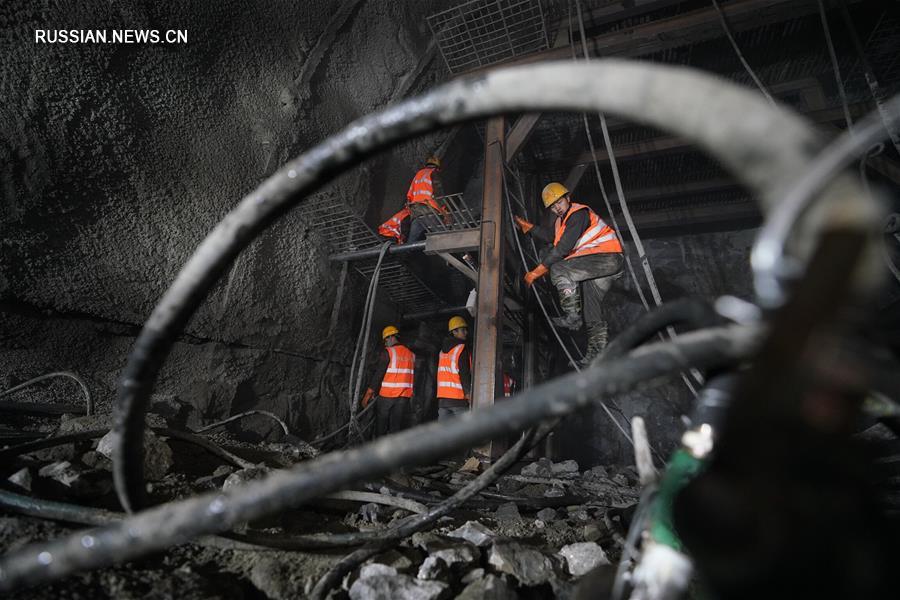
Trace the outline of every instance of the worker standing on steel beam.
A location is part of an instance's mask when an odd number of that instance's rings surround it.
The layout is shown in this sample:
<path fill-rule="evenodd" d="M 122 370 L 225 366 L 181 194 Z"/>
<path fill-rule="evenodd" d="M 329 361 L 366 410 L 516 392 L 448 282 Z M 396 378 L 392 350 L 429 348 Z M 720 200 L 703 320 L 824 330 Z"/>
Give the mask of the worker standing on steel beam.
<path fill-rule="evenodd" d="M 437 382 L 438 416 L 441 420 L 468 411 L 471 399 L 471 378 L 472 357 L 467 343 L 468 333 L 468 327 L 466 322 L 462 317 L 454 316 L 448 322 L 448 334 L 443 341 L 438 363 Z"/>
<path fill-rule="evenodd" d="M 552 283 L 558 290 L 563 316 L 554 319 L 554 325 L 577 331 L 585 320 L 589 343 L 583 360 L 586 365 L 606 347 L 608 339 L 608 325 L 602 314 L 602 301 L 615 279 L 622 275 L 624 262 L 622 247 L 615 231 L 610 227 L 588 206 L 571 201 L 569 190 L 562 184 L 554 182 L 545 186 L 542 192 L 542 202 L 556 217 L 553 235 L 517 216 L 516 223 L 524 233 L 530 233 L 553 245 L 542 255 L 541 264 L 525 275 L 525 282 L 529 286 L 549 272 Z M 582 316 L 582 301 L 579 285 L 584 282 L 584 320 Z"/>
<path fill-rule="evenodd" d="M 392 325 L 388 325 L 383 329 L 382 334 L 385 350 L 381 353 L 368 389 L 362 399 L 363 408 L 375 397 L 376 427 L 376 435 L 381 436 L 402 430 L 405 426 L 414 387 L 415 354 L 405 346 L 399 343 L 399 329 Z M 375 389 L 379 390 L 376 397 Z"/>
<path fill-rule="evenodd" d="M 379 226 L 378 231 L 378 235 L 384 238 L 393 240 L 395 244 L 402 245 L 409 236 L 410 230 L 410 212 L 408 208 L 404 207 L 390 218 Z"/>
<path fill-rule="evenodd" d="M 450 215 L 446 208 L 437 202 L 436 198 L 441 195 L 439 175 L 441 168 L 441 160 L 435 156 L 431 156 L 426 161 L 424 167 L 417 171 L 408 189 L 406 207 L 409 211 L 412 218 L 408 242 L 412 243 L 423 239 L 427 230 L 437 228 L 442 220 L 446 224 L 450 224 Z"/>

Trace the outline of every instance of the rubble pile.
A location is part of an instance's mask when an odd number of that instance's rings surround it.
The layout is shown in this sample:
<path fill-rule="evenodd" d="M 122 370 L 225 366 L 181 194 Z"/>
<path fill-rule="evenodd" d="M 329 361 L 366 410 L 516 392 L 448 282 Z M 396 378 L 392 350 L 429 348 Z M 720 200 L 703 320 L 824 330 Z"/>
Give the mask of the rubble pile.
<path fill-rule="evenodd" d="M 427 530 L 416 533 L 354 569 L 331 594 L 332 598 L 368 599 L 525 598 L 573 597 L 580 580 L 593 570 L 607 568 L 620 557 L 622 540 L 640 493 L 635 469 L 597 466 L 583 471 L 575 461 L 553 462 L 544 458 L 510 471 L 490 487 Z M 192 589 L 220 589 L 224 572 L 237 584 L 229 586 L 229 597 L 297 598 L 307 596 L 319 579 L 355 546 L 321 550 L 200 543 L 171 549 L 135 568 L 118 567 L 80 576 L 85 585 L 104 588 L 114 596 L 123 589 L 170 589 L 175 577 L 190 573 Z M 477 477 L 478 468 L 462 468 L 460 463 L 447 462 L 425 468 L 398 473 L 273 517 L 242 525 L 236 532 L 251 539 L 290 539 L 311 535 L 324 537 L 384 530 L 443 501 Z M 161 415 L 150 415 L 145 443 L 145 469 L 149 497 L 154 504 L 211 491 L 231 489 L 316 455 L 316 450 L 300 440 L 247 445 L 225 430 L 203 437 L 238 457 L 237 465 L 184 440 L 162 434 L 169 425 Z M 22 454 L 3 466 L 4 488 L 25 496 L 119 511 L 110 474 L 112 438 L 108 416 L 64 418 L 54 434 L 87 434 L 74 441 Z M 2 511 L 0 552 L 11 550 L 25 541 L 61 535 L 70 526 Z"/>

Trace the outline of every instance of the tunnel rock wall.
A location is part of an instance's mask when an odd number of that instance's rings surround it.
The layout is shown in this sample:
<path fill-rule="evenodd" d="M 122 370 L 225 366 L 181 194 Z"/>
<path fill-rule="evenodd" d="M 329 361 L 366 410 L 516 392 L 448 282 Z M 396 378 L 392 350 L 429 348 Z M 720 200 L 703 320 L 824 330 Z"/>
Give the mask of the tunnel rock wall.
<path fill-rule="evenodd" d="M 361 0 L 282 2 L 228 0 L 214 3 L 56 3 L 15 0 L 0 7 L 0 28 L 4 29 L 0 102 L 0 300 L 3 304 L 0 373 L 10 383 L 50 370 L 71 369 L 89 378 L 103 410 L 108 410 L 116 380 L 137 330 L 200 241 L 240 198 L 287 161 L 352 120 L 437 80 L 428 69 L 416 71 L 429 38 L 424 18 L 438 3 L 385 3 Z M 320 365 L 332 346 L 328 326 L 337 288 L 338 270 L 328 265 L 329 248 L 300 211 L 291 212 L 242 253 L 195 315 L 164 370 L 158 391 L 188 401 L 206 418 L 254 407 L 269 408 L 311 431 L 323 422 L 340 420 L 333 400 L 308 419 L 295 403 L 317 384 Z M 437 139 L 427 138 L 375 159 L 319 192 L 340 199 L 362 213 L 381 213 L 387 189 L 398 186 Z M 189 44 L 35 44 L 32 33 L 37 29 L 188 29 Z M 351 278 L 335 337 L 337 363 L 347 363 L 361 280 Z"/>

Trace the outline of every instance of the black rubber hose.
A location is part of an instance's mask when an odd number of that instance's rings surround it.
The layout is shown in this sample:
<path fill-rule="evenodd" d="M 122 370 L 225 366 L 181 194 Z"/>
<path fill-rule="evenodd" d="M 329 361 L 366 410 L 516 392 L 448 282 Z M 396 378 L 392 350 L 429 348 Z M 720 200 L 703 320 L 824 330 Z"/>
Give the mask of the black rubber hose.
<path fill-rule="evenodd" d="M 71 434 L 67 434 L 33 441 L 0 450 L 0 463 L 4 463 L 16 457 L 33 452 L 66 444 L 79 442 L 102 437 L 109 433 L 110 429 L 96 429 Z M 164 436 L 175 438 L 201 447 L 218 457 L 240 469 L 253 467 L 256 465 L 229 452 L 207 439 L 198 435 L 168 428 L 150 428 L 154 432 Z"/>
<path fill-rule="evenodd" d="M 552 111 L 589 112 L 604 111 L 682 135 L 709 151 L 754 192 L 768 209 L 780 200 L 780 189 L 808 164 L 820 138 L 804 121 L 787 111 L 774 109 L 745 89 L 690 70 L 633 62 L 608 60 L 588 64 L 556 63 L 502 69 L 445 84 L 428 93 L 358 120 L 283 167 L 249 195 L 205 238 L 153 311 L 137 339 L 121 378 L 116 408 L 116 430 L 119 434 L 114 454 L 114 478 L 119 499 L 128 512 L 140 507 L 144 493 L 142 462 L 144 416 L 158 374 L 174 342 L 205 297 L 243 249 L 264 230 L 296 204 L 354 164 L 393 144 L 444 126 L 504 113 Z M 846 191 L 852 195 L 852 182 Z"/>
<path fill-rule="evenodd" d="M 653 336 L 671 326 L 683 324 L 689 325 L 693 329 L 700 329 L 713 326 L 722 320 L 708 303 L 697 299 L 689 298 L 681 298 L 666 303 L 640 316 L 634 323 L 630 325 L 607 346 L 601 355 L 594 359 L 594 364 L 622 356 L 633 349 L 650 340 Z"/>
<path fill-rule="evenodd" d="M 763 327 L 750 325 L 691 332 L 680 336 L 674 341 L 643 346 L 626 357 L 577 373 L 572 373 L 521 392 L 509 400 L 486 409 L 390 435 L 349 450 L 333 453 L 271 474 L 261 480 L 231 489 L 226 493 L 209 493 L 155 507 L 93 532 L 96 542 L 90 549 L 82 547 L 78 535 L 24 547 L 0 560 L 0 591 L 52 581 L 80 569 L 98 568 L 139 557 L 205 534 L 226 531 L 241 523 L 289 508 L 365 480 L 385 476 L 401 467 L 423 465 L 495 437 L 523 430 L 533 424 L 566 415 L 590 405 L 597 398 L 663 382 L 665 377 L 687 368 L 730 364 L 745 359 L 758 345 Z"/>

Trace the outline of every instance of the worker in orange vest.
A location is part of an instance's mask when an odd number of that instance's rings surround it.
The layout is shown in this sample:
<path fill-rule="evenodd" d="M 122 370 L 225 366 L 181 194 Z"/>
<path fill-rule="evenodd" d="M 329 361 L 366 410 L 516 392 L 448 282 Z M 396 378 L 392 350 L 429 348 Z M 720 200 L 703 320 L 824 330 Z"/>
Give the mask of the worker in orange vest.
<path fill-rule="evenodd" d="M 624 262 L 622 247 L 615 231 L 610 227 L 588 206 L 572 202 L 569 191 L 564 185 L 554 182 L 545 186 L 542 192 L 542 203 L 556 216 L 553 235 L 517 216 L 516 223 L 523 233 L 530 233 L 553 245 L 542 256 L 541 263 L 524 276 L 528 287 L 549 272 L 551 281 L 558 291 L 563 316 L 554 319 L 554 325 L 577 331 L 585 320 L 588 334 L 588 344 L 583 363 L 587 364 L 605 348 L 608 340 L 608 325 L 602 313 L 602 301 L 615 279 L 622 275 Z M 584 316 L 583 320 L 579 285 L 583 281 L 585 290 Z"/>
<path fill-rule="evenodd" d="M 406 206 L 396 213 L 389 219 L 379 226 L 378 231 L 378 235 L 388 239 L 392 239 L 398 245 L 402 245 L 409 236 L 410 228 L 410 211 Z"/>
<path fill-rule="evenodd" d="M 455 316 L 448 321 L 448 334 L 443 341 L 438 363 L 437 382 L 438 416 L 440 420 L 466 412 L 471 401 L 471 370 L 472 364 L 471 353 L 467 345 L 468 331 L 468 325 L 463 317 Z"/>
<path fill-rule="evenodd" d="M 407 207 L 412 218 L 408 243 L 419 241 L 425 237 L 426 230 L 438 228 L 442 219 L 446 225 L 450 223 L 450 216 L 446 208 L 436 201 L 441 194 L 439 176 L 441 168 L 441 160 L 435 156 L 431 156 L 425 161 L 425 166 L 417 171 L 407 191 Z"/>
<path fill-rule="evenodd" d="M 399 431 L 404 428 L 414 386 L 415 354 L 405 346 L 399 343 L 399 329 L 392 325 L 388 325 L 383 329 L 382 334 L 385 349 L 379 358 L 369 386 L 362 399 L 362 404 L 365 408 L 374 398 L 376 403 L 375 410 L 376 435 L 380 436 Z"/>

